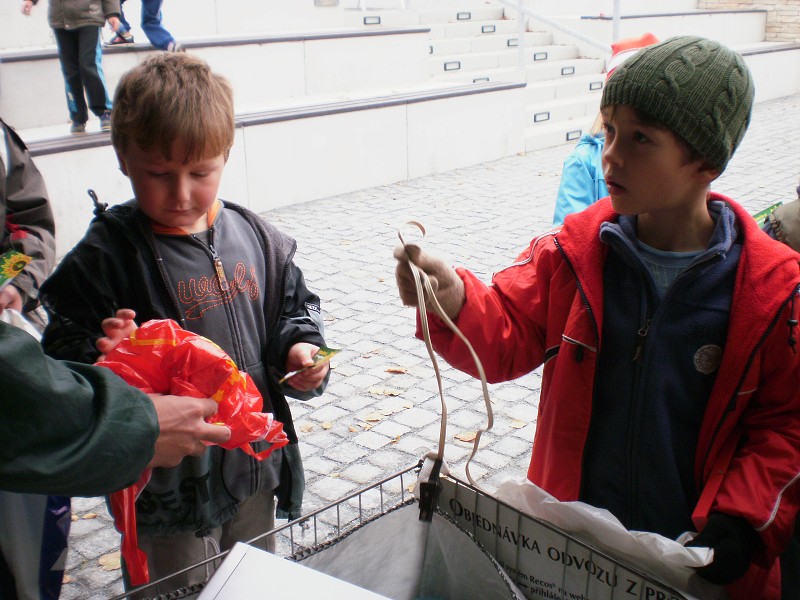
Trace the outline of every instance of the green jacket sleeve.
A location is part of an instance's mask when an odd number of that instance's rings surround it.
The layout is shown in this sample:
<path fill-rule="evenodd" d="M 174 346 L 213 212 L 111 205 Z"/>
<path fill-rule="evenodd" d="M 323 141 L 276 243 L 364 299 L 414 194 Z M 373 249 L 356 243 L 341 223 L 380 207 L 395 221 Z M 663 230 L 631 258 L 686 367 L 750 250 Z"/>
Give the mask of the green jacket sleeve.
<path fill-rule="evenodd" d="M 157 417 L 152 403 L 145 394 L 131 387 L 107 369 L 82 364 L 57 361 L 45 356 L 37 340 L 15 327 L 0 322 L 0 371 L 3 384 L 0 388 L 0 489 L 15 492 L 81 496 L 99 496 L 121 489 L 135 482 L 152 458 L 159 431 Z"/>

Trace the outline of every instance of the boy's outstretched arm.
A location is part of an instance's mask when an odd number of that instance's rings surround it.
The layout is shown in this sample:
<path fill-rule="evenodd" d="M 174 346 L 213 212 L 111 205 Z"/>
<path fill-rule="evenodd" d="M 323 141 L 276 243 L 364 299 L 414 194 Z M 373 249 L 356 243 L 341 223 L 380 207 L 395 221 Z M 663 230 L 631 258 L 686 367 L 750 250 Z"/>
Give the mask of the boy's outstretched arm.
<path fill-rule="evenodd" d="M 397 246 L 394 251 L 394 257 L 398 262 L 395 272 L 400 297 L 404 305 L 418 307 L 418 301 L 414 277 L 409 261 L 411 261 L 428 276 L 435 296 L 444 311 L 451 320 L 456 318 L 465 301 L 465 294 L 463 282 L 454 269 L 443 260 L 428 254 L 415 245 L 410 244 Z"/>

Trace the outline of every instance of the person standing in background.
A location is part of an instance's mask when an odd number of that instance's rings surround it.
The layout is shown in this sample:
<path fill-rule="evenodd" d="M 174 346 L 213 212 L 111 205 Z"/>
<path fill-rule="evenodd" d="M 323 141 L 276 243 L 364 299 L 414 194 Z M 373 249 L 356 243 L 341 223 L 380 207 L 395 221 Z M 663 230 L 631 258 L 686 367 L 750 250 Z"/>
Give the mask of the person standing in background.
<path fill-rule="evenodd" d="M 39 305 L 38 298 L 39 287 L 49 275 L 55 264 L 55 224 L 44 180 L 32 160 L 27 148 L 17 133 L 0 118 L 0 207 L 3 216 L 4 228 L 0 238 L 0 253 L 13 249 L 33 258 L 22 272 L 0 291 L 0 315 L 7 308 L 17 310 L 41 332 L 44 327 L 44 320 L 35 312 Z"/>
<path fill-rule="evenodd" d="M 0 118 L 0 203 L 4 219 L 4 226 L 0 239 L 0 254 L 12 250 L 20 252 L 32 259 L 19 274 L 0 289 L 0 320 L 8 322 L 18 319 L 16 323 L 27 328 L 31 334 L 41 333 L 45 324 L 38 311 L 38 292 L 40 285 L 51 272 L 55 263 L 55 224 L 43 178 L 34 164 L 24 143 L 17 133 Z M 69 497 L 13 493 L 0 490 L 0 598 L 57 598 L 60 592 L 64 562 L 59 558 L 66 552 L 70 513 Z M 30 325 L 19 318 L 20 313 Z"/>
<path fill-rule="evenodd" d="M 102 59 L 101 30 L 107 20 L 112 29 L 116 31 L 120 28 L 120 13 L 119 0 L 50 0 L 48 15 L 49 25 L 53 29 L 66 88 L 67 103 L 72 124 L 70 130 L 72 134 L 85 134 L 89 108 L 99 119 L 101 131 L 111 131 L 110 111 L 112 106 L 101 63 Z M 29 17 L 33 7 L 40 0 L 23 0 L 21 12 Z"/>
<path fill-rule="evenodd" d="M 177 43 L 173 36 L 162 24 L 162 9 L 163 0 L 141 0 L 141 27 L 151 44 L 156 48 L 167 51 L 183 51 L 183 47 Z M 134 44 L 134 39 L 130 23 L 126 20 L 122 6 L 126 0 L 120 0 L 120 19 L 121 25 L 116 31 L 116 35 L 105 45 L 110 46 L 129 44 Z"/>

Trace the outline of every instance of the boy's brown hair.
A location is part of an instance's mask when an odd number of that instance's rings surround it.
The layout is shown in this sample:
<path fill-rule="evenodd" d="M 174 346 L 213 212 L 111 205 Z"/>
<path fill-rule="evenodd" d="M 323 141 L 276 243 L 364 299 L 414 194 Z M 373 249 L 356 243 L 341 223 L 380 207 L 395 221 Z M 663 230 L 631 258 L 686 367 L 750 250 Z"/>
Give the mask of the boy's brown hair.
<path fill-rule="evenodd" d="M 186 161 L 224 154 L 226 158 L 233 144 L 235 124 L 232 87 L 224 77 L 213 72 L 205 61 L 191 54 L 159 52 L 125 73 L 117 86 L 113 103 L 111 141 L 116 151 L 123 155 L 132 142 L 144 150 L 159 147 L 167 159 L 171 160 L 175 142 L 179 140 L 186 154 L 182 159 Z"/>

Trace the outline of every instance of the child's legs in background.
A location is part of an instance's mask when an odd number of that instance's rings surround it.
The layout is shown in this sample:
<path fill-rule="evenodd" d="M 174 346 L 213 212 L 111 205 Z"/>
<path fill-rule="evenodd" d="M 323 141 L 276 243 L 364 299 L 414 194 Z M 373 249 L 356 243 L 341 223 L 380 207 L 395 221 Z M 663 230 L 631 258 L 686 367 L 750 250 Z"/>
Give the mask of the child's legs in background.
<path fill-rule="evenodd" d="M 162 50 L 166 50 L 171 42 L 175 42 L 174 37 L 166 30 L 162 24 L 162 17 L 161 8 L 163 0 L 142 0 L 141 26 L 150 43 L 155 47 Z"/>
<path fill-rule="evenodd" d="M 70 500 L 66 497 L 11 493 L 0 491 L 0 563 L 6 563 L 0 569 L 0 598 L 11 598 L 44 600 L 59 598 L 67 555 L 67 544 L 70 526 Z"/>
<path fill-rule="evenodd" d="M 63 29 L 53 29 L 58 51 L 61 68 L 65 83 L 67 103 L 71 121 L 75 123 L 85 123 L 88 119 L 88 111 L 84 95 L 80 66 L 79 38 L 78 31 L 70 31 Z"/>
<path fill-rule="evenodd" d="M 79 61 L 81 78 L 85 89 L 89 107 L 93 113 L 99 117 L 107 110 L 111 110 L 112 104 L 108 91 L 102 68 L 102 47 L 99 27 L 89 26 L 76 29 L 79 43 Z"/>
<path fill-rule="evenodd" d="M 215 542 L 210 543 L 196 536 L 194 532 L 183 532 L 167 536 L 147 536 L 140 533 L 138 537 L 139 548 L 146 554 L 150 580 L 152 582 L 203 560 L 218 553 Z M 169 579 L 157 586 L 147 588 L 138 594 L 131 594 L 129 598 L 137 600 L 148 598 L 206 582 L 221 561 L 206 565 Z M 124 558 L 121 562 L 123 581 L 126 590 L 132 589 Z"/>
<path fill-rule="evenodd" d="M 194 532 L 186 532 L 168 536 L 147 536 L 140 534 L 138 540 L 140 549 L 147 554 L 150 581 L 154 581 L 229 549 L 238 541 L 246 542 L 257 536 L 274 528 L 274 498 L 273 491 L 259 493 L 242 502 L 235 516 L 223 525 L 214 529 L 204 537 L 197 537 Z M 207 581 L 222 561 L 215 561 L 205 566 L 172 578 L 157 586 L 145 589 L 141 594 L 133 594 L 129 597 L 137 600 L 167 593 Z M 256 547 L 274 552 L 276 546 L 272 535 L 267 539 L 252 544 Z M 123 579 L 126 590 L 131 589 L 127 569 L 122 560 Z"/>
<path fill-rule="evenodd" d="M 123 5 L 126 0 L 120 0 L 120 10 L 119 17 L 121 24 L 121 30 L 126 31 L 126 32 L 131 30 L 131 25 L 126 19 L 123 10 Z"/>

